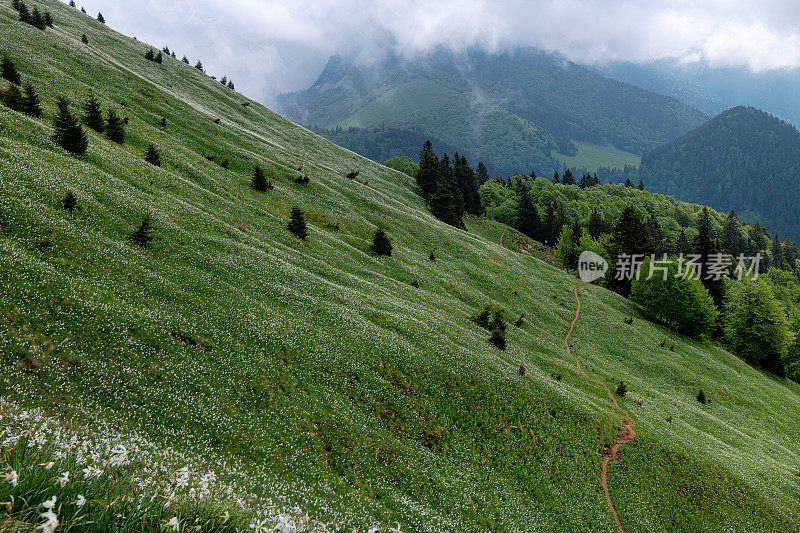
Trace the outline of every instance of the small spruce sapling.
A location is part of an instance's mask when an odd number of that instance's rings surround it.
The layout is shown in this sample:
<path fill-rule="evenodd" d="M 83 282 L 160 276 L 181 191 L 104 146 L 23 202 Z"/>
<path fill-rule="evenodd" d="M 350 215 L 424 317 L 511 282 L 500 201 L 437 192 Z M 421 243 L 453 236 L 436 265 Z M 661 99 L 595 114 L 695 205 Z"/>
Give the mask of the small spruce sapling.
<path fill-rule="evenodd" d="M 154 144 L 150 143 L 145 154 L 145 161 L 155 166 L 161 167 L 161 160 L 160 155 Z"/>
<path fill-rule="evenodd" d="M 68 101 L 63 96 L 59 98 L 57 105 L 57 112 L 54 118 L 54 133 L 53 138 L 56 143 L 67 151 L 77 155 L 81 155 L 85 153 L 88 146 L 88 139 L 79 122 L 70 112 Z"/>
<path fill-rule="evenodd" d="M 377 255 L 386 256 L 390 256 L 392 252 L 392 244 L 385 232 L 382 228 L 378 228 L 374 236 L 372 246 L 372 251 Z"/>
<path fill-rule="evenodd" d="M 703 389 L 700 389 L 696 396 L 697 401 L 702 404 L 706 404 L 707 402 L 707 398 L 705 393 Z"/>
<path fill-rule="evenodd" d="M 141 246 L 145 246 L 149 243 L 154 240 L 152 224 L 151 223 L 151 219 L 149 215 L 145 215 L 139 227 L 129 237 L 134 243 Z"/>
<path fill-rule="evenodd" d="M 61 202 L 63 209 L 72 213 L 76 207 L 77 201 L 72 191 L 68 191 L 63 198 Z"/>
<path fill-rule="evenodd" d="M 113 109 L 108 109 L 107 114 L 106 127 L 105 129 L 108 139 L 118 144 L 124 144 L 125 133 L 123 121 L 119 119 L 116 113 Z"/>
<path fill-rule="evenodd" d="M 621 398 L 626 396 L 627 392 L 627 386 L 624 381 L 620 381 L 616 390 L 616 395 Z"/>
<path fill-rule="evenodd" d="M 287 229 L 296 236 L 302 240 L 306 240 L 308 233 L 306 223 L 303 211 L 298 207 L 296 206 L 291 209 L 290 220 L 287 226 Z"/>

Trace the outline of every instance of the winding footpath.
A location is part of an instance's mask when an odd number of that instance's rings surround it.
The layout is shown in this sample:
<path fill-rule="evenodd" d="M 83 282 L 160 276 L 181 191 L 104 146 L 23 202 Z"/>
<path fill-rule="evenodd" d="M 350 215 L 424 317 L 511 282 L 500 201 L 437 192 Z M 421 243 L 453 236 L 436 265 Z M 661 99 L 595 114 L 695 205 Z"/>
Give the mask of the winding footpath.
<path fill-rule="evenodd" d="M 620 428 L 616 440 L 610 447 L 604 448 L 603 453 L 601 481 L 608 506 L 621 533 L 625 532 L 610 496 L 607 473 L 609 460 L 619 460 L 619 447 L 632 441 L 637 437 L 633 427 L 635 423 L 630 416 L 618 403 L 613 393 L 605 383 L 590 376 L 582 368 L 580 361 L 576 356 L 576 364 L 580 372 L 589 380 L 602 386 L 606 391 L 612 404 L 624 413 L 624 417 L 620 422 Z M 572 355 L 569 340 L 580 314 L 581 302 L 578 293 L 579 286 L 574 288 L 574 293 L 577 304 L 575 315 L 570 325 L 564 340 L 566 348 L 568 354 Z"/>

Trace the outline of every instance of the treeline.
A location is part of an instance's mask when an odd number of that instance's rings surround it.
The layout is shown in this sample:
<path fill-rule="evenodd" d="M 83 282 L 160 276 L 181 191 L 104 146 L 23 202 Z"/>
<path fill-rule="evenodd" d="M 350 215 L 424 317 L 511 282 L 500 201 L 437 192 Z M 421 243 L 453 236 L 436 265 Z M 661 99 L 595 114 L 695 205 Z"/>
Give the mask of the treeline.
<path fill-rule="evenodd" d="M 517 176 L 505 181 L 491 180 L 480 187 L 481 200 L 487 216 L 511 225 L 529 237 L 554 247 L 554 254 L 567 269 L 576 269 L 581 251 L 590 250 L 605 258 L 611 266 L 602 284 L 613 290 L 640 303 L 646 315 L 688 335 L 713 334 L 750 362 L 775 373 L 800 379 L 800 347 L 795 339 L 800 331 L 800 250 L 788 236 L 782 240 L 758 222 L 750 226 L 742 223 L 734 210 L 725 215 L 695 204 L 686 204 L 664 195 L 654 195 L 628 185 L 594 185 L 583 188 L 574 185 L 574 177 L 567 175 L 567 185 L 540 178 Z M 638 265 L 631 261 L 631 257 L 648 258 L 658 258 L 660 270 L 671 273 L 665 278 L 659 274 L 647 280 L 650 260 Z M 673 276 L 689 268 L 688 260 L 699 266 L 696 275 Z M 783 280 L 782 286 L 767 282 L 766 278 Z M 789 293 L 787 279 L 797 291 Z M 777 303 L 781 292 L 793 295 L 784 297 Z M 751 328 L 741 326 L 752 319 Z"/>
<path fill-rule="evenodd" d="M 800 133 L 792 126 L 765 112 L 753 108 L 737 107 L 725 112 L 681 138 L 643 155 L 640 171 L 641 177 L 656 190 L 726 209 L 734 209 L 751 219 L 759 219 L 775 231 L 800 239 L 800 219 L 797 215 L 798 194 L 797 189 L 800 178 Z"/>
<path fill-rule="evenodd" d="M 477 215 L 482 213 L 478 184 L 476 173 L 470 166 L 467 159 L 456 152 L 451 160 L 446 152 L 440 159 L 433 150 L 432 143 L 428 139 L 424 144 L 419 156 L 419 168 L 416 173 L 416 183 L 432 214 L 441 220 L 455 227 L 464 228 L 463 217 L 465 212 Z"/>

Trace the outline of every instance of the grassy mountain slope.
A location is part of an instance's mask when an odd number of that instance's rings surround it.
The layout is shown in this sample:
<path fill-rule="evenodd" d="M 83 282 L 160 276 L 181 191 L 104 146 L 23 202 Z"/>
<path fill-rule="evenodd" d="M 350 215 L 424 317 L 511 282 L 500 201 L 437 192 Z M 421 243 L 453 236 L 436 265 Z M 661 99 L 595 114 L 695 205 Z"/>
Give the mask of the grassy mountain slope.
<path fill-rule="evenodd" d="M 797 205 L 800 200 L 800 133 L 791 125 L 765 112 L 753 108 L 735 107 L 723 113 L 684 136 L 643 155 L 640 175 L 652 190 L 682 197 L 724 210 L 735 209 L 745 220 L 756 220 L 782 235 L 788 234 L 794 239 L 800 238 L 800 222 L 797 217 Z"/>
<path fill-rule="evenodd" d="M 615 531 L 599 482 L 600 449 L 614 439 L 619 418 L 600 388 L 584 379 L 564 350 L 563 337 L 574 312 L 573 278 L 543 262 L 500 246 L 498 225 L 472 220 L 465 233 L 440 223 L 427 213 L 405 176 L 344 150 L 229 90 L 192 67 L 169 59 L 161 66 L 143 59 L 147 46 L 119 34 L 72 9 L 50 0 L 38 3 L 53 12 L 56 28 L 41 32 L 16 21 L 7 1 L 0 3 L 1 46 L 44 97 L 45 119 L 36 121 L 0 106 L 0 392 L 4 401 L 39 408 L 71 425 L 136 432 L 162 447 L 165 455 L 192 456 L 200 468 L 210 468 L 254 494 L 241 505 L 252 514 L 267 505 L 296 506 L 337 531 L 400 522 L 404 531 Z M 612 385 L 625 379 L 631 391 L 623 406 L 636 418 L 639 437 L 611 467 L 611 489 L 627 531 L 793 531 L 799 527 L 800 390 L 795 384 L 763 375 L 712 344 L 685 339 L 637 318 L 631 327 L 622 321 L 637 310 L 618 296 L 598 288 L 581 289 L 584 307 L 571 341 L 586 369 Z M 49 138 L 56 94 L 78 103 L 91 92 L 130 119 L 123 148 L 91 133 L 87 155 L 78 159 L 57 148 Z M 468 318 L 490 301 L 504 307 L 512 319 L 526 312 L 523 328 L 508 327 L 509 348 L 502 352 L 486 343 L 487 333 Z M 302 243 L 284 230 L 290 207 L 304 207 L 310 224 L 310 239 Z M 275 190 L 262 194 L 248 188 L 252 167 L 256 161 L 277 171 Z M 153 217 L 157 240 L 146 249 L 125 239 L 146 213 Z M 378 225 L 385 227 L 396 247 L 392 257 L 378 259 L 367 250 Z M 158 145 L 164 164 L 158 169 L 141 160 L 147 142 Z M 79 210 L 71 215 L 58 206 L 67 189 L 76 192 Z M 312 181 L 302 186 L 290 181 L 304 164 Z M 702 386 L 714 401 L 702 407 L 693 396 Z M 664 336 L 677 347 L 674 354 L 657 347 Z M 228 171 L 207 158 L 231 160 Z M 2 482 L 3 502 L 15 490 Z M 361 172 L 355 181 L 342 176 L 355 168 Z"/>
<path fill-rule="evenodd" d="M 700 123 L 706 116 L 675 100 L 603 77 L 594 71 L 541 52 L 526 50 L 492 54 L 473 49 L 460 54 L 439 50 L 412 61 L 391 56 L 382 63 L 367 66 L 351 64 L 339 57 L 331 58 L 317 81 L 306 91 L 282 96 L 282 109 L 293 119 L 320 127 L 343 126 L 391 126 L 433 136 L 477 154 L 503 174 L 533 170 L 540 174 L 549 173 L 565 164 L 561 155 L 575 155 L 577 147 L 570 141 L 582 141 L 596 146 L 594 156 L 602 155 L 598 163 L 592 158 L 582 158 L 577 162 L 609 167 L 618 162 L 613 153 L 603 153 L 604 147 L 638 153 L 675 138 Z"/>

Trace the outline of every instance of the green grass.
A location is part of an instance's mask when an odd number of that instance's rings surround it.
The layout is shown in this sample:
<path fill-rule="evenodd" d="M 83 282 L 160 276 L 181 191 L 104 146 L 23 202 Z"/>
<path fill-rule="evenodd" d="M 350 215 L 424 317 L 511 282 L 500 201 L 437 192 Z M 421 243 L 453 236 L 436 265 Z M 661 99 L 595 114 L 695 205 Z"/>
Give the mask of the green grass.
<path fill-rule="evenodd" d="M 404 531 L 615 531 L 599 482 L 601 447 L 614 439 L 617 418 L 602 390 L 582 377 L 564 350 L 563 337 L 574 312 L 573 277 L 535 258 L 498 245 L 500 224 L 471 221 L 465 233 L 435 221 L 402 175 L 335 146 L 238 95 L 189 66 L 167 58 L 161 67 L 142 58 L 148 48 L 54 1 L 46 1 L 57 27 L 43 33 L 16 22 L 7 2 L 0 3 L 1 45 L 44 96 L 45 118 L 39 122 L 0 107 L 0 307 L 0 388 L 4 439 L 27 430 L 43 436 L 42 455 L 75 435 L 108 435 L 103 442 L 133 442 L 131 458 L 141 472 L 162 471 L 146 489 L 135 484 L 136 468 L 118 477 L 131 500 L 174 487 L 174 471 L 189 463 L 193 475 L 213 469 L 222 488 L 209 502 L 182 508 L 182 523 L 215 526 L 219 509 L 238 509 L 237 526 L 245 529 L 254 515 L 274 519 L 278 511 L 310 516 L 308 524 L 346 531 L 401 524 Z M 637 420 L 638 443 L 611 466 L 612 492 L 627 531 L 794 531 L 800 526 L 800 387 L 759 373 L 709 342 L 689 341 L 638 318 L 631 327 L 622 322 L 637 310 L 622 298 L 600 288 L 581 289 L 585 310 L 572 337 L 575 351 L 591 372 L 615 386 L 622 379 L 630 386 L 624 405 Z M 75 159 L 49 141 L 56 94 L 79 102 L 91 91 L 130 119 L 127 143 L 121 148 L 92 133 L 87 156 Z M 489 346 L 488 333 L 469 319 L 489 302 L 504 307 L 510 319 L 527 314 L 523 328 L 509 326 L 506 352 Z M 302 243 L 284 229 L 293 204 L 309 212 L 310 239 Z M 274 191 L 258 194 L 248 186 L 254 163 L 278 170 Z M 11 516 L 0 506 L 0 524 L 32 509 L 53 494 L 37 482 Z M 152 216 L 157 240 L 145 249 L 125 239 L 146 213 Z M 368 251 L 376 226 L 384 226 L 394 245 L 392 257 L 378 258 Z M 148 141 L 160 149 L 164 166 L 155 168 L 141 160 Z M 58 208 L 68 189 L 74 191 L 80 208 L 72 215 Z M 169 515 L 146 513 L 131 528 L 146 529 Z M 304 164 L 312 182 L 301 186 L 290 181 Z M 703 407 L 693 397 L 701 386 L 713 400 Z M 206 158 L 229 158 L 232 170 L 224 170 Z M 677 346 L 674 354 L 658 348 L 664 336 Z M 185 487 L 176 492 L 177 503 L 194 501 Z M 40 456 L 21 465 L 35 477 Z M 13 468 L 14 454 L 5 454 L 0 468 Z M 354 181 L 343 176 L 354 168 L 361 172 Z M 52 233 L 52 247 L 36 244 Z"/>
<path fill-rule="evenodd" d="M 587 168 L 591 173 L 600 167 L 615 168 L 622 168 L 626 165 L 639 165 L 641 157 L 637 155 L 617 148 L 612 146 L 602 146 L 587 142 L 572 140 L 577 149 L 577 154 L 573 156 L 569 156 L 553 151 L 553 157 L 571 168 Z"/>

